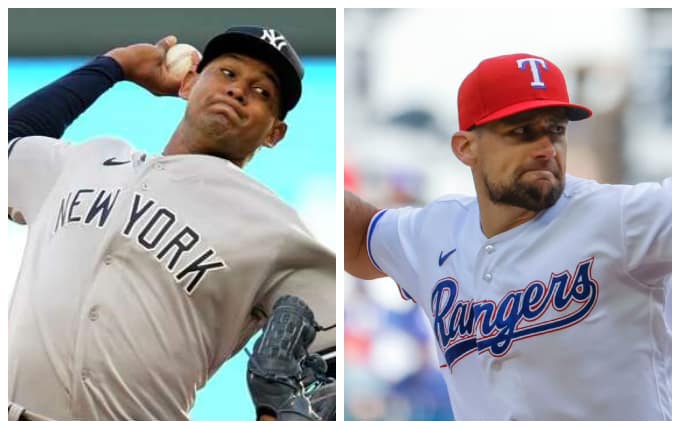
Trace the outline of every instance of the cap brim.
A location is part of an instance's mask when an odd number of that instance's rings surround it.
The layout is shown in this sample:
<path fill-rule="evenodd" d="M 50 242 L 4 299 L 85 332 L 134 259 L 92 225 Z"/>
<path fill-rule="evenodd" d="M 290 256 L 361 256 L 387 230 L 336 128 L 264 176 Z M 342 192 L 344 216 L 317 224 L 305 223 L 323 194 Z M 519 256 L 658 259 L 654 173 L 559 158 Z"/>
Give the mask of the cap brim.
<path fill-rule="evenodd" d="M 301 82 L 295 69 L 281 52 L 267 42 L 257 37 L 239 33 L 224 33 L 210 40 L 204 51 L 202 59 L 197 68 L 199 72 L 212 60 L 224 54 L 231 53 L 239 53 L 262 61 L 271 66 L 279 81 L 279 87 L 281 95 L 282 107 L 281 118 L 297 104 L 301 95 Z"/>
<path fill-rule="evenodd" d="M 497 111 L 475 122 L 472 126 L 476 126 L 485 124 L 514 115 L 520 113 L 536 109 L 551 107 L 564 107 L 566 111 L 567 117 L 570 121 L 577 121 L 586 119 L 592 116 L 592 111 L 588 108 L 584 106 L 576 104 L 551 100 L 532 100 L 512 105 Z"/>

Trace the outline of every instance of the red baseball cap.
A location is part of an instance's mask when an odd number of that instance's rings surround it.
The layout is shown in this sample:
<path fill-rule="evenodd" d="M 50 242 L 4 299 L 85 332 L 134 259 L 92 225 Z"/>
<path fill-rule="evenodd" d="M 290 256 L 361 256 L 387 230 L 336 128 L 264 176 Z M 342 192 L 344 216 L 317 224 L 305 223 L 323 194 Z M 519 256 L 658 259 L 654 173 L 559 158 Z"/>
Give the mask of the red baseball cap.
<path fill-rule="evenodd" d="M 465 78 L 459 89 L 458 96 L 458 104 L 459 126 L 461 130 L 469 130 L 473 127 L 487 123 L 525 111 L 546 107 L 565 107 L 568 119 L 574 121 L 585 119 L 592 115 L 592 111 L 584 106 L 570 103 L 566 83 L 562 72 L 555 64 L 544 58 L 529 54 L 522 53 L 495 57 L 484 60 Z"/>

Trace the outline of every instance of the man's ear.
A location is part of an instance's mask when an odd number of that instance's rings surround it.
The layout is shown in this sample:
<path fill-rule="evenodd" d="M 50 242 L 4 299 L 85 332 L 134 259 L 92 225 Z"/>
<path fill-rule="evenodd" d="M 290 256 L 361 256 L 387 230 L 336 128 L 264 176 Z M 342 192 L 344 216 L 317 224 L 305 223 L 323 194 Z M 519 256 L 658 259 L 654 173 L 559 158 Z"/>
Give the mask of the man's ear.
<path fill-rule="evenodd" d="M 190 94 L 193 87 L 199 76 L 199 74 L 193 70 L 190 70 L 183 78 L 181 82 L 180 87 L 178 94 L 183 100 L 188 100 Z"/>
<path fill-rule="evenodd" d="M 477 163 L 477 147 L 479 136 L 473 131 L 458 131 L 452 136 L 451 143 L 451 147 L 453 152 L 458 159 L 466 165 L 471 167 Z"/>
<path fill-rule="evenodd" d="M 265 138 L 264 146 L 271 148 L 275 147 L 278 142 L 282 140 L 285 136 L 287 130 L 287 126 L 284 122 L 277 119 L 271 130 Z"/>

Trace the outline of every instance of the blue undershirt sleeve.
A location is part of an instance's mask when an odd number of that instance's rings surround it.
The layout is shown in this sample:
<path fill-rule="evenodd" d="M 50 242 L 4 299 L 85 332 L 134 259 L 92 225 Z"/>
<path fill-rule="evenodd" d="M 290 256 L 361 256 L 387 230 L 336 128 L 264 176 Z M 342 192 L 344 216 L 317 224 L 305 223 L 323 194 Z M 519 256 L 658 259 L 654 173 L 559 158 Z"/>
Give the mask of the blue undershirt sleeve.
<path fill-rule="evenodd" d="M 123 71 L 119 64 L 112 58 L 104 56 L 99 56 L 85 65 L 67 74 L 54 82 L 31 94 L 12 106 L 8 112 L 8 125 L 9 143 L 18 137 L 35 136 L 43 136 L 55 138 L 60 138 L 67 127 L 101 95 L 116 83 L 124 79 Z"/>

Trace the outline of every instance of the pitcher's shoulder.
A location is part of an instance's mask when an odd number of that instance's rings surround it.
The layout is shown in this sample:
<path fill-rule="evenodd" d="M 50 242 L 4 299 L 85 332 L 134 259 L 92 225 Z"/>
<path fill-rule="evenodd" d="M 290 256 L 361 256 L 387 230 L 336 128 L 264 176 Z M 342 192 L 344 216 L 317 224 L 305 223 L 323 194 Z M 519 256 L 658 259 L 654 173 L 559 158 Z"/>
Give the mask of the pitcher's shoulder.
<path fill-rule="evenodd" d="M 605 184 L 597 182 L 596 180 L 588 179 L 567 175 L 566 180 L 566 184 L 564 192 L 565 197 L 573 200 L 588 199 L 607 199 L 613 197 L 620 196 L 622 192 L 631 187 L 630 185 L 614 184 Z"/>
<path fill-rule="evenodd" d="M 478 201 L 476 197 L 458 194 L 449 194 L 440 197 L 434 200 L 425 207 L 426 210 L 456 212 L 456 213 L 467 214 L 478 209 Z"/>

